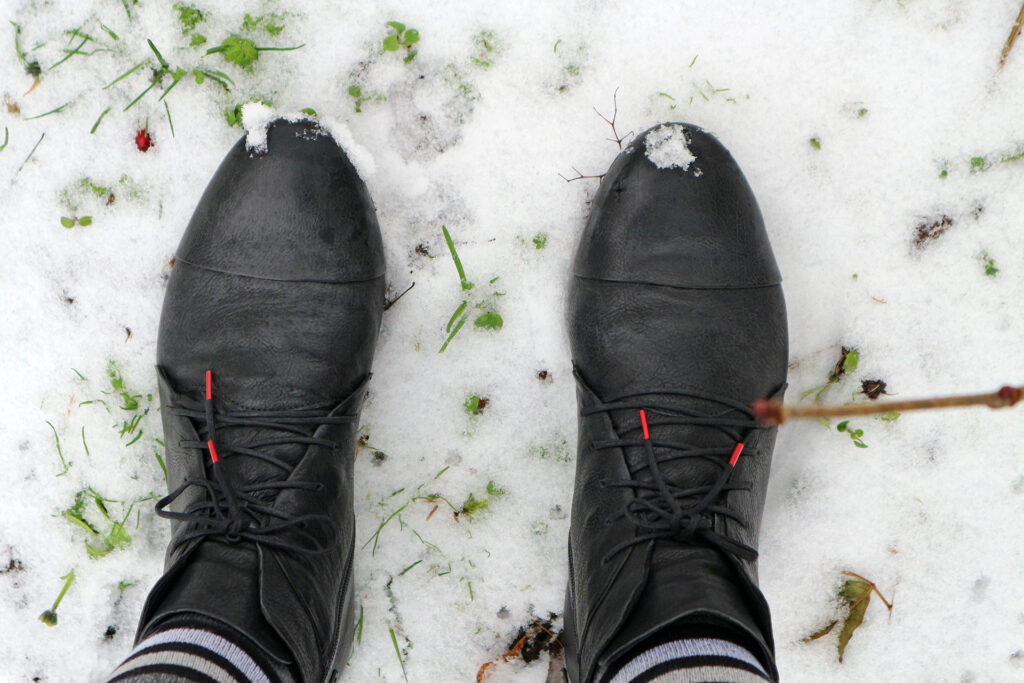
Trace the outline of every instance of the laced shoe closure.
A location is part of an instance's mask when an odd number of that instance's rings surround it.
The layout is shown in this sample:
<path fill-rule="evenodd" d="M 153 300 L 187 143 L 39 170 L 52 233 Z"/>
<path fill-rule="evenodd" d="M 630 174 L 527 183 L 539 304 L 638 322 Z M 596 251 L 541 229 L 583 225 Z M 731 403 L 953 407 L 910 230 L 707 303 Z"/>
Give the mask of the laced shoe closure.
<path fill-rule="evenodd" d="M 337 415 L 315 410 L 299 410 L 276 412 L 221 412 L 214 405 L 212 371 L 207 370 L 205 379 L 206 389 L 202 409 L 173 404 L 166 409 L 195 423 L 199 440 L 180 440 L 179 448 L 208 454 L 209 460 L 201 478 L 185 477 L 180 485 L 157 503 L 157 514 L 162 517 L 186 523 L 188 529 L 174 536 L 171 552 L 196 539 L 206 539 L 229 543 L 248 541 L 285 551 L 303 554 L 321 554 L 336 546 L 340 537 L 337 523 L 331 516 L 320 514 L 295 515 L 276 509 L 272 502 L 279 492 L 286 489 L 317 491 L 324 489 L 324 483 L 291 479 L 296 464 L 273 455 L 273 449 L 288 445 L 317 446 L 335 451 L 336 441 L 311 436 L 311 429 L 324 424 L 352 424 L 357 417 L 353 415 Z M 278 476 L 254 482 L 235 482 L 226 470 L 225 459 L 244 457 L 253 458 L 278 470 Z M 247 428 L 280 433 L 280 437 L 260 439 L 248 446 L 234 445 L 224 435 Z M 192 502 L 180 513 L 167 508 L 191 487 L 202 489 L 206 495 Z M 311 527 L 317 527 L 319 531 L 306 531 Z"/>
<path fill-rule="evenodd" d="M 729 518 L 746 529 L 747 525 L 742 514 L 728 507 L 723 495 L 730 491 L 751 491 L 752 485 L 735 477 L 737 463 L 744 452 L 743 434 L 761 427 L 747 407 L 728 399 L 673 391 L 670 396 L 695 399 L 719 405 L 724 409 L 716 413 L 673 408 L 654 399 L 640 401 L 645 395 L 628 396 L 581 410 L 582 416 L 623 411 L 637 411 L 636 425 L 621 429 L 618 439 L 596 441 L 591 445 L 594 451 L 641 448 L 643 456 L 628 462 L 629 478 L 603 481 L 602 487 L 627 489 L 635 493 L 614 517 L 628 519 L 637 529 L 637 535 L 612 547 L 601 559 L 604 564 L 623 551 L 633 546 L 654 541 L 671 541 L 679 543 L 703 542 L 744 560 L 754 561 L 758 551 L 750 545 L 734 539 L 715 529 L 714 514 Z M 701 427 L 714 430 L 735 445 L 703 446 L 674 439 L 667 435 L 660 438 L 653 433 L 668 427 Z M 672 480 L 672 465 L 683 459 L 701 459 L 704 471 L 718 471 L 706 478 L 707 484 Z M 735 413 L 748 419 L 732 418 Z M 648 410 L 654 419 L 648 421 Z"/>

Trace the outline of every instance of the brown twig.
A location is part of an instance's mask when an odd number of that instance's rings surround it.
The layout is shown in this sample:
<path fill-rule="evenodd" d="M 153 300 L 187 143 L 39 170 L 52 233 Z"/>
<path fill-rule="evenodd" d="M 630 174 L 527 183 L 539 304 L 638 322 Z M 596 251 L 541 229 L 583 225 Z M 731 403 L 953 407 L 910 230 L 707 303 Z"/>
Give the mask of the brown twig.
<path fill-rule="evenodd" d="M 628 135 L 633 135 L 633 130 L 621 136 L 617 133 L 616 125 L 617 115 L 617 95 L 618 89 L 617 87 L 613 94 L 613 116 L 610 120 L 594 107 L 594 110 L 600 118 L 610 125 L 613 132 L 614 138 L 607 138 L 608 140 L 616 143 L 620 152 L 622 149 L 622 142 Z"/>
<path fill-rule="evenodd" d="M 1012 49 L 1024 26 L 1024 3 L 1022 6 L 1014 25 L 1004 45 L 999 64 L 1001 70 L 1005 64 Z"/>
<path fill-rule="evenodd" d="M 412 282 L 412 284 L 394 298 L 385 302 L 383 309 L 385 311 L 387 311 L 415 286 L 416 282 Z"/>
<path fill-rule="evenodd" d="M 798 419 L 842 417 L 883 414 L 897 412 L 983 405 L 993 408 L 1011 407 L 1024 398 L 1024 387 L 1004 386 L 994 393 L 951 396 L 935 398 L 897 401 L 874 401 L 867 403 L 828 406 L 816 405 L 785 405 L 779 400 L 758 399 L 752 406 L 755 419 L 764 424 L 781 424 L 790 419 Z"/>
<path fill-rule="evenodd" d="M 572 182 L 577 180 L 586 179 L 603 179 L 605 174 L 595 175 L 585 175 L 574 166 L 572 168 L 577 175 L 572 178 L 567 178 L 560 173 L 558 174 L 561 178 L 567 182 Z"/>

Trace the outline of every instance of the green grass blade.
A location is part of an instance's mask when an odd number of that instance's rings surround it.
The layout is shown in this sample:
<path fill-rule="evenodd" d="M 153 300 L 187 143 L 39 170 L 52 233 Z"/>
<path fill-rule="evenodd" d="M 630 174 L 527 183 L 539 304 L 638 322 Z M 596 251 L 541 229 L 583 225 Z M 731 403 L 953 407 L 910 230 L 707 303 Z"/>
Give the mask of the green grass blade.
<path fill-rule="evenodd" d="M 394 630 L 389 624 L 389 630 L 396 654 L 400 663 L 403 674 L 403 677 L 406 682 L 408 681 L 407 675 L 402 656 L 397 642 L 397 638 Z"/>
<path fill-rule="evenodd" d="M 107 107 L 101 114 L 96 121 L 90 131 L 90 135 L 94 134 L 98 128 L 105 115 L 109 112 L 111 108 Z"/>
<path fill-rule="evenodd" d="M 39 115 L 34 116 L 25 118 L 24 120 L 32 120 L 41 118 L 61 111 L 68 106 L 71 102 L 70 101 L 54 109 Z"/>
<path fill-rule="evenodd" d="M 127 77 L 146 64 L 148 60 L 144 60 L 137 64 L 130 69 L 126 72 L 119 76 L 102 88 L 105 90 Z"/>

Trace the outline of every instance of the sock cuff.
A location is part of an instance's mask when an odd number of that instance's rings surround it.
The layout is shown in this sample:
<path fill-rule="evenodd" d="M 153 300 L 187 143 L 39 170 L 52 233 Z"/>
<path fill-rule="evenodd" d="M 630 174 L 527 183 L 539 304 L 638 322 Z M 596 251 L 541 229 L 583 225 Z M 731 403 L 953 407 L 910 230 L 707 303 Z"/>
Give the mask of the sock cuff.
<path fill-rule="evenodd" d="M 272 683 L 272 679 L 263 668 L 246 650 L 222 635 L 211 630 L 178 626 L 156 632 L 139 643 L 117 669 L 109 676 L 108 683 L 133 681 L 141 676 L 150 681 L 150 676 L 161 673 L 182 675 L 186 671 L 185 680 L 224 683 Z"/>
<path fill-rule="evenodd" d="M 733 642 L 716 638 L 690 638 L 665 642 L 638 653 L 623 664 L 610 679 L 608 683 L 631 683 L 639 681 L 745 681 L 759 681 L 768 680 L 769 676 L 752 652 Z M 674 671 L 687 670 L 685 675 L 669 676 Z"/>

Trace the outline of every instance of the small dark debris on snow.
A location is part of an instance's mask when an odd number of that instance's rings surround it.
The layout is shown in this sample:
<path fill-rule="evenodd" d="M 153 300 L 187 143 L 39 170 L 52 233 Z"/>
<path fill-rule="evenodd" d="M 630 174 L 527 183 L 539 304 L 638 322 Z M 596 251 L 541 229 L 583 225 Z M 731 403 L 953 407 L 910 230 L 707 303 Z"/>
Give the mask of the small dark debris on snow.
<path fill-rule="evenodd" d="M 843 346 L 841 349 L 841 354 L 830 375 L 830 380 L 834 381 L 839 379 L 845 372 L 845 365 L 847 357 L 852 350 L 852 348 Z"/>
<path fill-rule="evenodd" d="M 173 269 L 176 263 L 176 256 L 172 256 L 168 264 L 169 268 Z"/>
<path fill-rule="evenodd" d="M 877 400 L 881 395 L 886 394 L 886 382 L 880 379 L 873 380 L 862 380 L 862 393 L 872 400 Z"/>
<path fill-rule="evenodd" d="M 474 411 L 475 415 L 480 413 L 489 405 L 490 399 L 486 397 L 480 397 L 476 410 Z"/>
<path fill-rule="evenodd" d="M 378 467 L 382 465 L 388 458 L 387 454 L 378 450 L 374 452 L 372 458 L 372 464 Z"/>
<path fill-rule="evenodd" d="M 497 617 L 502 619 L 506 619 L 510 617 L 510 610 L 506 606 L 502 606 L 496 613 Z"/>
<path fill-rule="evenodd" d="M 427 256 L 427 257 L 431 256 L 427 247 L 425 244 L 421 243 L 415 247 L 415 253 L 416 253 L 422 256 Z"/>
<path fill-rule="evenodd" d="M 915 230 L 914 245 L 920 249 L 925 247 L 929 241 L 933 241 L 937 239 L 947 231 L 954 223 L 954 219 L 948 215 L 943 214 L 942 216 L 932 219 L 928 219 L 916 226 Z"/>
<path fill-rule="evenodd" d="M 979 202 L 973 207 L 971 211 L 971 215 L 975 220 L 979 220 L 983 214 L 985 210 L 985 206 Z"/>
<path fill-rule="evenodd" d="M 75 303 L 75 299 L 74 298 L 70 296 L 65 292 L 63 296 L 63 299 L 65 303 L 69 305 L 73 305 Z"/>
<path fill-rule="evenodd" d="M 11 558 L 6 567 L 0 568 L 0 574 L 6 574 L 24 571 L 24 566 L 20 559 Z"/>
<path fill-rule="evenodd" d="M 124 329 L 126 334 L 126 338 L 125 340 L 126 342 L 130 339 L 132 335 L 132 331 L 130 327 L 125 326 Z"/>
<path fill-rule="evenodd" d="M 537 377 L 540 381 L 545 382 L 543 381 L 548 381 L 551 377 L 550 373 L 546 370 L 541 370 L 537 372 Z"/>
<path fill-rule="evenodd" d="M 538 619 L 520 628 L 510 644 L 508 652 L 518 654 L 526 664 L 537 660 L 543 652 L 548 652 L 551 656 L 555 656 L 561 652 L 563 645 L 561 641 L 564 631 L 554 634 L 552 630 L 553 621 L 559 616 L 551 612 L 547 620 Z"/>
<path fill-rule="evenodd" d="M 117 629 L 116 625 L 109 625 L 103 634 L 103 638 L 106 640 L 112 640 L 117 633 Z"/>

